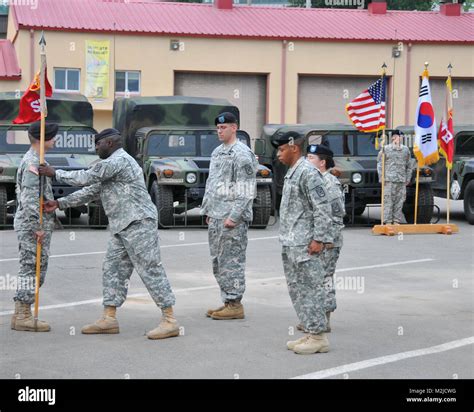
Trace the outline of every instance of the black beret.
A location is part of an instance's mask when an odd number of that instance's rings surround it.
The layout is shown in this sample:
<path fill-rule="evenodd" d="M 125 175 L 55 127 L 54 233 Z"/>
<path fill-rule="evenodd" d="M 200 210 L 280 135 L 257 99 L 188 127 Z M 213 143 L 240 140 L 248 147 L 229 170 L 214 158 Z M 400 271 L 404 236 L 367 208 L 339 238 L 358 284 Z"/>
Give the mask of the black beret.
<path fill-rule="evenodd" d="M 290 131 L 280 135 L 276 134 L 272 137 L 271 142 L 272 146 L 276 148 L 280 146 L 284 145 L 299 139 L 303 138 L 303 136 L 299 133 L 295 131 Z"/>
<path fill-rule="evenodd" d="M 391 136 L 398 135 L 402 137 L 403 136 L 404 136 L 403 132 L 399 130 L 393 130 Z"/>
<path fill-rule="evenodd" d="M 45 141 L 48 141 L 52 139 L 57 135 L 58 129 L 58 125 L 55 123 L 45 123 Z M 41 123 L 42 122 L 38 121 L 37 122 L 31 123 L 28 129 L 28 134 L 37 140 L 40 140 L 41 130 Z"/>
<path fill-rule="evenodd" d="M 326 155 L 332 157 L 333 157 L 333 153 L 327 146 L 323 145 L 308 145 L 307 149 L 307 153 L 310 154 L 317 154 Z"/>
<path fill-rule="evenodd" d="M 224 113 L 220 113 L 215 119 L 215 125 L 219 124 L 232 123 L 238 124 L 236 123 L 238 123 L 237 119 L 235 115 L 229 112 L 222 112 Z"/>
<path fill-rule="evenodd" d="M 95 135 L 95 143 L 104 138 L 114 136 L 119 136 L 121 135 L 119 131 L 113 128 L 107 128 L 100 132 Z"/>

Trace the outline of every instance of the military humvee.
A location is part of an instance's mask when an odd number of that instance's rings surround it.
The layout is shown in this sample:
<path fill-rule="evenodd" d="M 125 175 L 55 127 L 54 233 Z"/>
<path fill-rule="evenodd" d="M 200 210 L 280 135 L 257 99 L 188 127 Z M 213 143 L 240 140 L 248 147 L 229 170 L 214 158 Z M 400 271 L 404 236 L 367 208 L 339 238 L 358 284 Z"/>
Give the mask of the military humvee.
<path fill-rule="evenodd" d="M 158 210 L 160 227 L 165 228 L 178 225 L 177 221 L 184 219 L 184 225 L 188 224 L 188 211 L 201 205 L 209 172 L 211 154 L 214 149 L 221 144 L 217 136 L 214 120 L 218 114 L 225 111 L 232 112 L 239 120 L 239 109 L 226 100 L 179 96 L 168 97 L 145 97 L 116 99 L 114 103 L 113 116 L 113 126 L 123 134 L 125 150 L 133 156 L 143 168 L 145 180 L 152 199 Z M 254 216 L 252 227 L 265 228 L 268 224 L 272 207 L 271 199 L 272 177 L 271 172 L 267 167 L 259 165 L 257 173 L 257 195 L 253 206 Z M 239 130 L 237 135 L 240 140 L 250 147 L 250 137 L 245 131 Z"/>
<path fill-rule="evenodd" d="M 47 121 L 59 123 L 59 129 L 54 149 L 46 153 L 45 159 L 52 166 L 67 170 L 76 170 L 88 168 L 93 162 L 98 160 L 95 150 L 93 122 L 93 112 L 92 107 L 85 96 L 77 94 L 54 93 L 52 97 L 47 99 L 48 111 Z M 14 213 L 16 201 L 15 186 L 17 168 L 23 156 L 30 147 L 27 131 L 29 124 L 13 125 L 12 121 L 18 114 L 20 96 L 15 92 L 0 93 L 0 226 L 5 226 L 7 222 L 7 212 Z M 66 214 L 70 219 L 79 217 L 83 213 L 89 213 L 89 225 L 107 226 L 107 220 L 103 209 L 97 202 L 86 207 L 76 208 L 66 210 Z M 79 187 L 73 187 L 53 181 L 53 191 L 55 198 L 60 198 L 80 189 Z"/>
<path fill-rule="evenodd" d="M 340 179 L 345 191 L 346 209 L 348 223 L 354 223 L 356 215 L 361 215 L 369 204 L 381 204 L 381 188 L 377 172 L 377 159 L 378 151 L 375 146 L 376 133 L 364 133 L 360 132 L 352 126 L 341 124 L 297 124 L 293 125 L 273 124 L 266 124 L 264 128 L 260 139 L 255 142 L 255 150 L 261 163 L 272 169 L 277 208 L 280 203 L 283 185 L 287 167 L 279 162 L 276 156 L 277 150 L 271 146 L 271 140 L 274 135 L 282 134 L 292 130 L 300 132 L 305 138 L 305 145 L 312 144 L 327 144 L 334 153 L 334 158 L 336 165 L 342 172 Z M 433 215 L 433 194 L 430 185 L 433 180 L 433 172 L 431 168 L 425 166 L 420 172 L 420 180 L 418 214 L 417 223 L 429 223 Z M 407 199 L 403 210 L 406 220 L 411 223 L 414 219 L 414 192 L 415 174 L 413 174 L 411 183 L 407 189 Z M 387 142 L 391 135 L 391 130 L 386 130 Z"/>
<path fill-rule="evenodd" d="M 450 178 L 451 186 L 450 191 L 452 200 L 464 200 L 464 212 L 466 219 L 470 224 L 474 224 L 474 125 L 455 125 L 454 130 L 454 140 L 455 148 L 452 168 Z M 447 182 L 447 175 L 446 162 L 444 157 L 440 155 L 440 159 L 433 167 L 436 179 L 432 184 L 432 188 L 435 195 L 442 198 L 447 198 L 446 186 Z M 402 126 L 399 128 L 408 134 L 413 134 L 413 126 Z"/>

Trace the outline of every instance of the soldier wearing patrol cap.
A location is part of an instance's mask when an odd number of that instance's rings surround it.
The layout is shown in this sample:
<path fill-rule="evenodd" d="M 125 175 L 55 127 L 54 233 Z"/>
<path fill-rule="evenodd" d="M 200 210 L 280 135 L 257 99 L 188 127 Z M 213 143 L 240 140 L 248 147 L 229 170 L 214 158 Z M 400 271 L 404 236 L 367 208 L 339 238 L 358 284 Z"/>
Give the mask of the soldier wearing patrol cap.
<path fill-rule="evenodd" d="M 31 146 L 22 159 L 18 168 L 16 182 L 16 191 L 17 207 L 14 219 L 14 228 L 17 234 L 19 245 L 19 267 L 17 289 L 14 297 L 15 305 L 15 311 L 11 321 L 11 328 L 20 331 L 31 331 L 46 332 L 50 330 L 48 323 L 38 320 L 36 326 L 30 309 L 35 299 L 36 250 L 38 241 L 42 244 L 40 264 L 40 286 L 44 283 L 47 269 L 51 237 L 54 226 L 54 215 L 46 213 L 43 214 L 43 227 L 40 231 L 39 214 L 39 201 L 40 179 L 38 171 L 40 146 L 40 121 L 30 124 L 28 134 Z M 53 123 L 45 123 L 45 141 L 44 148 L 46 152 L 54 147 L 55 139 L 58 129 L 58 125 Z M 45 201 L 54 199 L 53 195 L 51 178 L 46 178 L 43 188 L 43 194 Z"/>
<path fill-rule="evenodd" d="M 381 149 L 378 156 L 377 168 L 380 182 L 382 178 L 382 155 L 385 151 L 384 193 L 384 220 L 383 224 L 400 224 L 402 220 L 402 210 L 406 197 L 406 186 L 410 183 L 412 175 L 412 165 L 410 153 L 408 147 L 400 143 L 401 137 L 404 134 L 397 130 L 394 130 L 391 137 L 392 142 Z"/>
<path fill-rule="evenodd" d="M 215 120 L 219 140 L 223 143 L 212 152 L 209 174 L 201 209 L 201 214 L 207 216 L 208 234 L 213 272 L 220 289 L 223 306 L 215 309 L 208 309 L 206 316 L 217 320 L 244 319 L 244 309 L 241 302 L 245 289 L 245 268 L 248 226 L 252 220 L 252 207 L 256 189 L 256 172 L 258 163 L 251 149 L 237 139 L 237 118 L 231 112 L 225 112 L 218 115 Z"/>
<path fill-rule="evenodd" d="M 303 157 L 302 149 L 304 140 L 299 133 L 291 131 L 272 139 L 272 145 L 278 149 L 277 156 L 280 162 L 290 167 L 284 181 L 280 212 L 280 241 L 282 245 L 282 256 L 284 271 L 291 300 L 300 322 L 306 334 L 302 338 L 287 342 L 287 348 L 299 354 L 309 354 L 329 351 L 329 343 L 325 333 L 327 327 L 324 286 L 325 268 L 323 254 L 325 247 L 330 247 L 333 241 L 331 227 L 331 214 L 327 191 L 322 174 Z"/>
<path fill-rule="evenodd" d="M 327 320 L 327 327 L 326 332 L 331 332 L 330 321 L 330 315 L 337 307 L 336 302 L 334 282 L 334 277 L 337 261 L 339 257 L 343 242 L 342 231 L 344 226 L 343 221 L 345 213 L 345 197 L 339 180 L 332 172 L 335 165 L 333 158 L 333 153 L 329 148 L 324 145 L 309 145 L 307 148 L 307 160 L 322 173 L 324 180 L 329 202 L 331 206 L 331 225 L 333 240 L 333 247 L 324 250 L 325 274 L 324 280 L 325 302 L 325 309 Z M 298 329 L 302 330 L 302 325 L 298 325 Z"/>
<path fill-rule="evenodd" d="M 123 304 L 127 296 L 129 280 L 135 268 L 155 302 L 162 312 L 162 317 L 158 327 L 147 333 L 148 339 L 163 339 L 179 335 L 179 326 L 173 312 L 175 298 L 161 261 L 157 224 L 157 211 L 146 189 L 142 170 L 135 160 L 122 149 L 122 138 L 116 129 L 106 129 L 95 136 L 96 150 L 102 160 L 87 170 L 73 171 L 55 170 L 48 167 L 39 169 L 41 174 L 55 177 L 59 182 L 76 186 L 86 186 L 81 190 L 54 201 L 48 201 L 45 206 L 46 210 L 64 209 L 85 204 L 93 200 L 100 198 L 109 222 L 111 234 L 103 266 L 103 297 L 104 313 L 102 318 L 82 328 L 83 334 L 112 334 L 119 333 L 119 326 L 116 316 L 116 308 Z"/>

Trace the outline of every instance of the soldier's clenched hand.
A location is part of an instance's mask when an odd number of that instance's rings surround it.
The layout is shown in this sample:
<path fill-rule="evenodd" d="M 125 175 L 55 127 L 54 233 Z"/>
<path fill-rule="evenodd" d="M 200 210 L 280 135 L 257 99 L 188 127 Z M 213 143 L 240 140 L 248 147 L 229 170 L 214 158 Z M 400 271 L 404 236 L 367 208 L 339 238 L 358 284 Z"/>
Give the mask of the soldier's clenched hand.
<path fill-rule="evenodd" d="M 38 171 L 40 175 L 44 175 L 50 177 L 54 177 L 55 175 L 55 170 L 53 167 L 49 166 L 44 166 L 40 165 L 38 168 Z"/>
<path fill-rule="evenodd" d="M 311 255 L 319 253 L 323 250 L 323 244 L 324 243 L 313 240 L 312 240 L 308 247 L 308 253 Z"/>
<path fill-rule="evenodd" d="M 43 231 L 36 231 L 35 234 L 36 241 L 41 244 L 43 243 L 45 235 L 45 232 Z"/>
<path fill-rule="evenodd" d="M 226 219 L 225 219 L 224 223 L 224 227 L 227 228 L 231 228 L 229 229 L 235 228 L 236 224 L 235 222 L 228 218 Z"/>
<path fill-rule="evenodd" d="M 44 209 L 46 213 L 51 213 L 55 211 L 55 209 L 59 208 L 59 204 L 58 201 L 54 200 L 49 200 L 44 203 Z"/>

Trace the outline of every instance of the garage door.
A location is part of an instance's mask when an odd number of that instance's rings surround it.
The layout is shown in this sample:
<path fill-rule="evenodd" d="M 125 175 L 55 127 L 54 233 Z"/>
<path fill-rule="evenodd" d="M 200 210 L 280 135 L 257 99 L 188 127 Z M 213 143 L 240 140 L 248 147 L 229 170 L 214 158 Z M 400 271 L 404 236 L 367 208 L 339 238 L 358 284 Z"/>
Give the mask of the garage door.
<path fill-rule="evenodd" d="M 338 123 L 351 124 L 349 119 L 345 111 L 345 106 L 378 79 L 377 77 L 340 77 L 318 76 L 299 76 L 298 91 L 298 123 Z"/>
<path fill-rule="evenodd" d="M 456 79 L 452 78 L 453 93 L 454 124 L 474 124 L 474 79 Z M 430 84 L 432 92 L 432 99 L 435 111 L 436 118 L 438 125 L 445 110 L 446 90 L 445 79 L 434 79 L 430 78 Z"/>
<path fill-rule="evenodd" d="M 175 74 L 175 86 L 174 91 L 175 95 L 179 95 L 216 98 L 224 98 L 228 100 L 239 108 L 241 121 L 240 128 L 248 132 L 252 139 L 259 137 L 265 122 L 266 112 L 266 75 L 252 75 L 232 74 L 210 73 L 194 73 L 180 72 Z"/>

